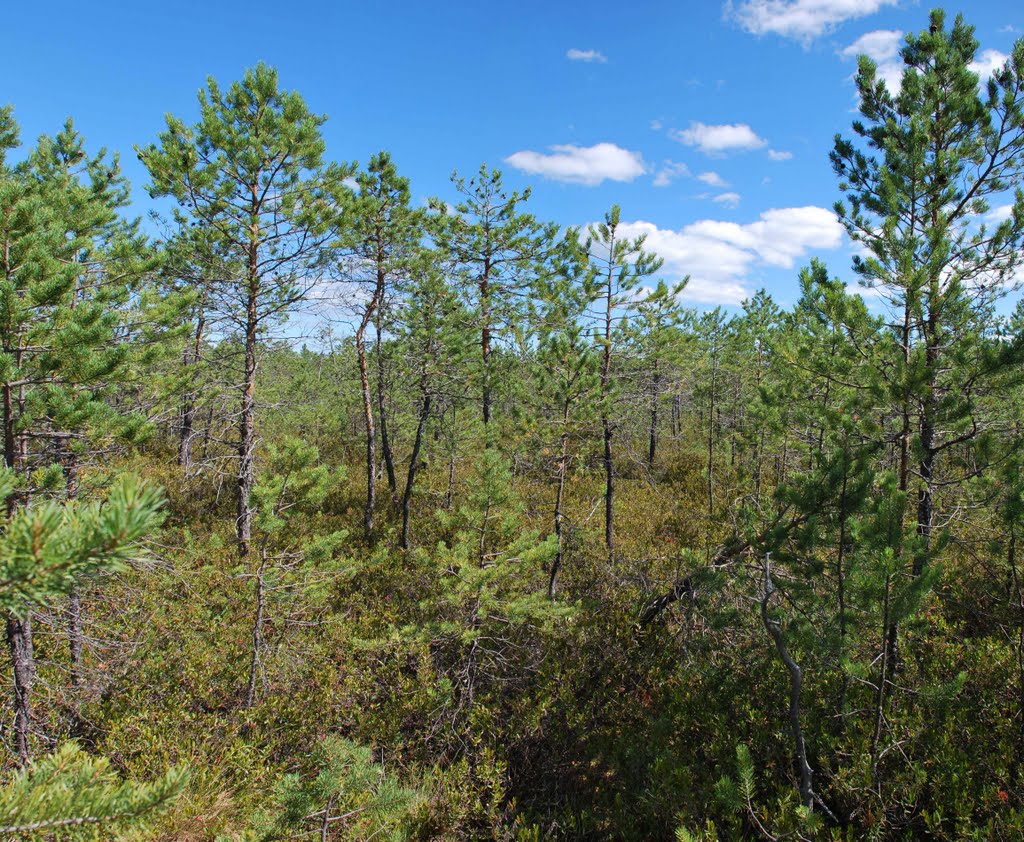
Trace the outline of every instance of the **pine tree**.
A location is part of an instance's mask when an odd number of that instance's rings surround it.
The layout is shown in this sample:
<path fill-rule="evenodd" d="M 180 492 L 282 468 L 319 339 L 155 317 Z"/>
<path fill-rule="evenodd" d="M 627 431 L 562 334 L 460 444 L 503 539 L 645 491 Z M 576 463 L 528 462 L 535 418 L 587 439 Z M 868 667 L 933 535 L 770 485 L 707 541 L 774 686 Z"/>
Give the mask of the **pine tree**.
<path fill-rule="evenodd" d="M 885 375 L 900 415 L 899 490 L 911 492 L 911 461 L 915 459 L 918 476 L 916 528 L 925 551 L 932 540 L 940 455 L 977 437 L 981 421 L 976 413 L 978 391 L 984 389 L 995 361 L 987 359 L 979 342 L 995 299 L 1001 295 L 1024 255 L 1024 96 L 1024 40 L 1018 41 L 1008 62 L 979 90 L 978 76 L 970 68 L 979 46 L 972 29 L 959 16 L 949 31 L 942 10 L 932 11 L 929 29 L 908 37 L 901 54 L 905 66 L 899 92 L 889 92 L 871 59 L 861 56 L 857 78 L 862 118 L 852 125 L 860 143 L 837 137 L 831 159 L 849 204 L 837 203 L 836 210 L 852 239 L 864 246 L 869 254 L 854 259 L 854 271 L 888 301 L 894 320 L 889 332 L 892 351 Z M 990 200 L 1018 189 L 1008 218 L 993 225 L 986 221 Z M 923 554 L 912 562 L 915 575 L 922 573 Z"/>
<path fill-rule="evenodd" d="M 127 187 L 115 158 L 103 151 L 90 158 L 70 120 L 58 135 L 42 138 L 21 165 L 0 169 L 0 236 L 4 274 L 0 282 L 0 384 L 5 466 L 21 477 L 18 493 L 7 496 L 8 512 L 30 503 L 35 493 L 54 493 L 59 484 L 68 498 L 77 496 L 81 463 L 98 436 L 130 439 L 145 431 L 141 417 L 111 408 L 111 393 L 133 376 L 133 366 L 149 356 L 132 343 L 152 340 L 155 311 L 148 312 L 146 280 L 158 257 L 139 234 L 137 222 L 123 220 L 118 211 L 127 203 Z M 7 632 L 15 674 L 16 728 L 19 746 L 27 752 L 33 661 L 31 614 L 8 617 Z M 82 635 L 79 591 L 71 589 L 70 640 L 73 685 L 79 685 Z M 17 131 L 9 111 L 3 114 L 3 137 L 12 150 L 17 144 Z M 156 302 L 162 320 L 172 315 L 163 302 Z"/>
<path fill-rule="evenodd" d="M 705 438 L 708 517 L 713 520 L 715 512 L 715 457 L 720 421 L 721 375 L 729 331 L 729 324 L 720 306 L 702 314 L 695 322 L 695 332 L 703 352 L 700 364 L 700 378 L 694 390 L 697 399 L 707 401 L 701 411 L 705 418 L 707 427 Z"/>
<path fill-rule="evenodd" d="M 637 305 L 637 315 L 633 327 L 633 350 L 644 367 L 648 394 L 648 442 L 647 459 L 648 469 L 654 469 L 659 431 L 659 413 L 666 386 L 666 373 L 679 361 L 686 338 L 680 327 L 692 317 L 681 304 L 679 299 L 688 281 L 688 277 L 670 287 L 665 281 L 661 280 Z"/>
<path fill-rule="evenodd" d="M 119 780 L 108 759 L 92 757 L 71 741 L 52 754 L 42 757 L 0 789 L 0 833 L 11 839 L 38 839 L 85 840 L 96 839 L 99 832 L 135 833 L 144 831 L 151 818 L 171 807 L 182 792 L 188 780 L 188 769 L 175 767 L 147 784 Z"/>
<path fill-rule="evenodd" d="M 578 232 L 571 230 L 567 235 L 553 274 L 538 279 L 534 288 L 532 321 L 538 326 L 535 357 L 538 380 L 537 398 L 541 404 L 538 409 L 551 415 L 550 424 L 558 433 L 556 469 L 556 489 L 553 519 L 556 549 L 548 581 L 548 597 L 554 598 L 563 562 L 565 545 L 565 493 L 571 456 L 571 445 L 582 433 L 598 392 L 598 353 L 587 335 L 584 319 L 599 293 L 598 281 L 579 240 Z"/>
<path fill-rule="evenodd" d="M 397 343 L 403 359 L 414 361 L 411 366 L 412 388 L 417 395 L 414 438 L 401 499 L 402 522 L 398 546 L 407 550 L 410 545 L 410 522 L 414 485 L 423 461 L 422 450 L 427 424 L 439 399 L 446 399 L 455 407 L 464 387 L 466 363 L 471 353 L 473 341 L 470 331 L 471 322 L 457 291 L 447 280 L 439 254 L 427 252 L 421 256 L 412 277 L 402 286 L 403 300 L 398 316 Z"/>
<path fill-rule="evenodd" d="M 377 370 L 376 400 L 382 449 L 392 496 L 397 492 L 393 455 L 386 422 L 382 336 L 385 311 L 399 283 L 408 277 L 417 259 L 424 233 L 424 212 L 410 206 L 410 193 L 408 180 L 399 176 L 396 167 L 388 153 L 380 152 L 372 157 L 365 170 L 357 173 L 358 194 L 351 209 L 347 242 L 350 252 L 346 260 L 351 269 L 345 273 L 347 280 L 355 281 L 369 290 L 368 297 L 358 305 L 360 310 L 355 340 L 366 429 L 366 468 L 367 490 L 364 524 L 368 537 L 373 533 L 376 501 L 377 437 L 365 334 L 372 322 L 376 328 Z"/>
<path fill-rule="evenodd" d="M 589 226 L 585 249 L 603 290 L 596 311 L 595 341 L 601 352 L 600 381 L 601 419 L 603 439 L 605 478 L 605 544 L 610 553 L 614 547 L 614 511 L 615 471 L 612 446 L 614 429 L 613 412 L 617 389 L 612 366 L 616 353 L 624 338 L 630 314 L 636 307 L 634 292 L 643 279 L 655 273 L 661 268 L 663 261 L 643 248 L 646 237 L 642 235 L 634 238 L 623 237 L 619 231 L 621 210 L 614 204 L 601 223 Z"/>
<path fill-rule="evenodd" d="M 249 553 L 253 514 L 250 499 L 255 479 L 256 430 L 256 376 L 262 337 L 308 297 L 331 261 L 331 246 L 339 241 L 341 208 L 349 193 L 343 182 L 354 170 L 350 165 L 324 164 L 324 144 L 320 130 L 326 118 L 311 112 L 299 94 L 280 90 L 276 70 L 261 63 L 224 91 L 213 78 L 199 95 L 201 117 L 193 127 L 170 115 L 157 144 L 137 150 L 151 177 L 150 195 L 174 197 L 180 204 L 179 217 L 209 230 L 226 265 L 238 271 L 216 286 L 210 303 L 241 336 L 244 356 L 238 421 L 237 516 L 236 534 L 240 554 Z"/>
<path fill-rule="evenodd" d="M 464 297 L 471 310 L 479 332 L 480 360 L 481 416 L 486 430 L 492 417 L 495 364 L 492 356 L 496 344 L 509 338 L 519 329 L 529 283 L 540 273 L 554 245 L 558 226 L 551 224 L 544 225 L 518 208 L 530 198 L 530 190 L 506 192 L 500 171 L 481 166 L 478 175 L 468 181 L 455 175 L 451 178 L 461 198 L 451 213 L 438 199 L 433 202 L 435 209 L 445 212 L 436 237 L 439 247 L 455 261 Z M 488 432 L 488 445 L 493 433 Z"/>
<path fill-rule="evenodd" d="M 309 776 L 291 773 L 283 777 L 277 786 L 275 810 L 258 818 L 267 831 L 260 839 L 269 840 L 317 834 L 322 838 L 382 839 L 396 842 L 410 838 L 405 826 L 412 811 L 422 798 L 416 791 L 403 787 L 379 764 L 375 762 L 370 748 L 330 735 L 315 747 L 312 759 L 317 774 Z"/>

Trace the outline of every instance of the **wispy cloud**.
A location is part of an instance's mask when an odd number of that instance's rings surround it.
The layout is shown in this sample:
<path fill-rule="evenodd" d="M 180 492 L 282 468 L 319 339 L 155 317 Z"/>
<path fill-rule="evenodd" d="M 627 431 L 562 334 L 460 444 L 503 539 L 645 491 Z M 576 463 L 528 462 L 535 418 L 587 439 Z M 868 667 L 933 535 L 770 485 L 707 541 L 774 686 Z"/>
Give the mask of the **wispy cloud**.
<path fill-rule="evenodd" d="M 653 183 L 653 187 L 664 187 L 668 186 L 676 179 L 682 177 L 689 177 L 691 173 L 689 168 L 685 163 L 666 160 L 657 171 Z"/>
<path fill-rule="evenodd" d="M 831 31 L 846 21 L 873 14 L 885 6 L 895 4 L 898 0 L 746 0 L 736 3 L 729 0 L 725 7 L 726 17 L 733 19 L 745 30 L 756 35 L 775 34 L 800 41 L 806 45 L 816 38 Z"/>
<path fill-rule="evenodd" d="M 731 152 L 753 150 L 767 145 L 767 141 L 755 133 L 749 125 L 741 123 L 713 125 L 695 121 L 686 129 L 673 129 L 668 133 L 671 138 L 687 146 L 695 147 L 700 151 L 706 154 L 718 156 Z"/>
<path fill-rule="evenodd" d="M 711 171 L 706 171 L 697 176 L 698 180 L 712 187 L 723 188 L 728 186 L 728 184 L 717 172 Z"/>
<path fill-rule="evenodd" d="M 738 206 L 741 200 L 740 194 L 735 192 L 727 192 L 716 195 L 712 199 L 713 202 L 724 205 L 724 206 L 734 208 Z"/>
<path fill-rule="evenodd" d="M 767 155 L 773 161 L 781 162 L 792 159 L 793 153 L 788 151 L 772 149 L 769 149 Z"/>
<path fill-rule="evenodd" d="M 521 150 L 507 157 L 506 163 L 524 172 L 558 181 L 591 186 L 597 185 L 606 180 L 628 182 L 645 173 L 647 168 L 640 153 L 622 148 L 615 144 L 604 142 L 588 147 L 572 145 L 555 145 L 548 147 L 548 152 Z"/>
<path fill-rule="evenodd" d="M 1010 203 L 1006 203 L 995 207 L 985 214 L 984 221 L 992 225 L 998 225 L 1011 217 L 1013 213 L 1014 205 Z"/>
<path fill-rule="evenodd" d="M 590 49 L 584 50 L 573 48 L 566 51 L 566 57 L 573 61 L 578 61 L 590 63 L 607 63 L 607 57 L 598 50 Z"/>

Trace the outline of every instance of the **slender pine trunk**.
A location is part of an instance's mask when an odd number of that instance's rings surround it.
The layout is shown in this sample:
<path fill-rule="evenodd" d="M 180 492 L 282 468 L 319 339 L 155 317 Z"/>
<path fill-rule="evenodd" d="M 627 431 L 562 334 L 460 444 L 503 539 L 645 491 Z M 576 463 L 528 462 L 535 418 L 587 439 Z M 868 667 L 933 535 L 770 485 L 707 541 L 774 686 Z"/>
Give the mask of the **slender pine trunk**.
<path fill-rule="evenodd" d="M 392 500 L 397 498 L 397 484 L 392 447 L 387 424 L 386 399 L 386 377 L 382 341 L 382 319 L 381 314 L 382 308 L 378 306 L 375 320 L 377 373 L 377 399 L 381 450 L 385 465 L 388 484 Z"/>
<path fill-rule="evenodd" d="M 560 455 L 558 465 L 557 487 L 554 514 L 554 526 L 557 545 L 555 558 L 551 568 L 548 586 L 548 596 L 550 600 L 554 598 L 563 560 L 564 544 L 564 515 L 563 508 L 568 456 L 568 444 L 569 436 L 567 428 L 563 430 L 560 440 Z M 563 428 L 568 424 L 568 401 L 563 412 Z"/>
<path fill-rule="evenodd" d="M 266 593 L 264 577 L 267 563 L 265 547 L 261 554 L 260 565 L 254 578 L 255 582 L 255 609 L 251 631 L 251 645 L 250 666 L 244 707 L 248 709 L 254 705 L 256 698 L 256 687 L 264 643 L 262 632 L 264 620 Z"/>
<path fill-rule="evenodd" d="M 376 475 L 377 471 L 376 430 L 373 409 L 373 399 L 369 377 L 369 370 L 365 344 L 365 332 L 377 301 L 371 300 L 356 332 L 355 340 L 360 378 L 366 436 L 366 477 L 367 489 L 364 516 L 364 529 L 368 538 L 372 535 L 374 528 L 374 518 L 376 502 Z"/>
<path fill-rule="evenodd" d="M 252 525 L 252 512 L 250 501 L 255 479 L 255 381 L 257 358 L 257 294 L 255 279 L 250 287 L 245 341 L 244 374 L 240 419 L 239 454 L 239 469 L 237 481 L 237 542 L 239 555 L 248 555 Z"/>
<path fill-rule="evenodd" d="M 419 466 L 419 458 L 425 427 L 430 411 L 432 397 L 424 386 L 420 412 L 402 500 L 402 527 L 400 545 L 401 549 L 408 549 L 409 543 L 411 500 L 412 500 L 414 483 Z"/>
<path fill-rule="evenodd" d="M 655 358 L 650 399 L 650 414 L 648 460 L 648 465 L 649 469 L 653 469 L 656 455 L 658 420 L 658 409 L 660 386 L 660 373 L 658 367 L 658 362 Z"/>
<path fill-rule="evenodd" d="M 204 313 L 201 306 L 198 315 L 193 347 L 190 354 L 186 346 L 183 360 L 186 371 L 186 378 L 188 382 L 182 403 L 178 463 L 187 473 L 191 470 L 193 459 L 193 443 L 195 436 L 195 419 L 198 395 L 195 389 L 195 375 L 188 373 L 190 369 L 196 368 L 202 360 L 202 342 L 205 325 Z"/>

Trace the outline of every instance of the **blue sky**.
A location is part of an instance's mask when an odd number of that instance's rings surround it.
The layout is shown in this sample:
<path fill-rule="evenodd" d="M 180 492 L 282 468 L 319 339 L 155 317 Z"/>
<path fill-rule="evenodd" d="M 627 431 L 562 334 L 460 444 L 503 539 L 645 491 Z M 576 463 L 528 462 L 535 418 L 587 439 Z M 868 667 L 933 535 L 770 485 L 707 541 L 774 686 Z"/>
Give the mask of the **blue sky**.
<path fill-rule="evenodd" d="M 197 92 L 209 74 L 227 84 L 260 59 L 279 67 L 282 85 L 300 91 L 314 109 L 330 116 L 324 130 L 331 158 L 364 162 L 378 149 L 389 149 L 418 197 L 454 197 L 448 179 L 453 170 L 471 174 L 483 162 L 502 168 L 511 187 L 533 185 L 532 212 L 567 225 L 596 221 L 616 201 L 633 231 L 649 233 L 649 244 L 666 258 L 665 277 L 692 274 L 688 300 L 699 305 L 734 304 L 763 285 L 784 305 L 794 302 L 797 270 L 816 254 L 827 261 L 833 273 L 849 279 L 849 250 L 829 210 L 839 195 L 827 158 L 835 132 L 848 133 L 855 103 L 852 78 L 857 50 L 867 50 L 885 69 L 894 60 L 902 32 L 925 28 L 930 6 L 904 0 L 739 0 L 721 2 L 495 2 L 309 2 L 294 5 L 232 0 L 164 4 L 105 2 L 91 8 L 58 0 L 47 3 L 12 3 L 5 13 L 7 36 L 0 60 L 4 101 L 13 103 L 26 140 L 56 130 L 70 114 L 91 146 L 118 150 L 134 188 L 135 212 L 148 210 L 144 173 L 131 148 L 154 140 L 166 112 L 194 120 Z M 1024 2 L 980 0 L 966 12 L 981 43 L 982 65 L 998 59 L 1024 31 Z"/>

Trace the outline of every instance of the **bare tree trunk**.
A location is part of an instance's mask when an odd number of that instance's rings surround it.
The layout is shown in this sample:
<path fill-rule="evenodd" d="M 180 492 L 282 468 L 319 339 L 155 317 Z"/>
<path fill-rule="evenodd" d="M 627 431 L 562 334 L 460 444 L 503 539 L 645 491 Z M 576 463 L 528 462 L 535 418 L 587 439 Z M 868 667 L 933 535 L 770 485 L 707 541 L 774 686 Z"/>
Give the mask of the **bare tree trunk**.
<path fill-rule="evenodd" d="M 556 497 L 554 513 L 554 525 L 557 544 L 556 555 L 551 568 L 548 586 L 548 597 L 553 600 L 563 560 L 564 534 L 564 515 L 563 511 L 564 493 L 567 469 L 569 435 L 567 430 L 563 429 L 558 467 L 558 475 Z M 563 413 L 563 426 L 568 423 L 568 402 Z"/>
<path fill-rule="evenodd" d="M 377 466 L 376 443 L 376 431 L 373 410 L 373 401 L 369 378 L 368 362 L 365 346 L 365 331 L 376 305 L 376 296 L 367 306 L 355 336 L 355 340 L 360 377 L 360 383 L 363 401 L 363 409 L 366 432 L 366 472 L 367 492 L 364 516 L 364 529 L 368 538 L 372 535 L 374 527 L 374 515 L 376 503 L 376 478 Z"/>
<path fill-rule="evenodd" d="M 419 464 L 419 458 L 425 426 L 429 416 L 432 397 L 424 386 L 424 391 L 412 453 L 410 459 L 407 477 L 402 499 L 402 527 L 400 545 L 401 549 L 409 549 L 410 514 L 414 483 Z"/>
<path fill-rule="evenodd" d="M 787 647 L 778 622 L 771 619 L 768 614 L 768 604 L 774 590 L 770 575 L 769 562 L 766 558 L 764 569 L 764 583 L 765 593 L 761 603 L 761 616 L 763 624 L 774 642 L 779 655 L 789 673 L 790 683 L 789 717 L 795 745 L 795 757 L 800 779 L 799 786 L 801 801 L 808 810 L 813 809 L 815 798 L 813 787 L 813 771 L 808 762 L 804 735 L 801 722 L 801 708 L 800 697 L 802 685 L 802 670 L 792 657 Z"/>
<path fill-rule="evenodd" d="M 443 502 L 443 509 L 450 510 L 452 505 L 455 477 L 456 450 L 453 444 L 449 459 L 448 470 L 448 479 L 445 496 Z"/>
<path fill-rule="evenodd" d="M 386 402 L 386 380 L 384 366 L 382 342 L 381 308 L 378 307 L 375 325 L 376 331 L 377 383 L 377 399 L 380 430 L 381 448 L 386 470 L 389 488 L 393 501 L 397 496 L 397 485 L 393 454 L 387 425 Z"/>
<path fill-rule="evenodd" d="M 889 680 L 889 663 L 892 651 L 892 641 L 891 637 L 895 624 L 890 624 L 890 607 L 891 575 L 887 574 L 885 580 L 883 607 L 882 640 L 882 646 L 879 681 L 876 693 L 875 708 L 875 724 L 871 747 L 872 767 L 872 778 L 877 779 L 878 753 L 878 746 L 881 736 L 884 718 L 884 710 L 886 695 L 886 687 Z"/>
<path fill-rule="evenodd" d="M 658 405 L 660 381 L 660 373 L 658 369 L 658 361 L 655 359 L 652 381 L 650 412 L 649 447 L 648 450 L 648 468 L 653 469 L 656 453 L 658 421 Z"/>
<path fill-rule="evenodd" d="M 610 553 L 614 547 L 614 468 L 612 450 L 612 429 L 609 416 L 611 360 L 612 354 L 612 326 L 615 242 L 613 237 L 609 246 L 609 264 L 605 290 L 604 342 L 600 380 L 602 404 L 602 422 L 604 453 L 604 463 L 606 478 L 605 509 L 605 537 L 606 547 Z"/>
<path fill-rule="evenodd" d="M 614 501 L 615 477 L 612 450 L 612 430 L 610 420 L 606 417 L 602 419 L 604 448 L 604 462 L 606 477 L 605 510 L 605 535 L 606 547 L 610 552 L 614 547 Z"/>
<path fill-rule="evenodd" d="M 245 342 L 244 375 L 240 421 L 239 460 L 237 510 L 237 531 L 238 553 L 243 556 L 248 554 L 251 537 L 252 515 L 250 500 L 255 478 L 255 388 L 257 331 L 258 325 L 256 280 L 250 285 Z"/>
<path fill-rule="evenodd" d="M 491 353 L 492 349 L 491 322 L 491 308 L 489 283 L 491 268 L 490 257 L 486 257 L 479 285 L 481 313 L 481 348 L 483 371 L 482 396 L 482 418 L 486 430 L 490 422 L 492 413 Z M 488 434 L 484 445 L 489 447 L 492 443 Z"/>
<path fill-rule="evenodd" d="M 11 656 L 14 676 L 14 701 L 15 723 L 14 729 L 15 751 L 20 765 L 24 766 L 29 763 L 31 756 L 29 739 L 31 731 L 31 693 L 34 675 L 31 616 L 21 619 L 9 614 L 7 621 L 7 638 Z"/>
<path fill-rule="evenodd" d="M 13 671 L 13 703 L 15 719 L 14 730 L 15 753 L 21 766 L 27 765 L 31 757 L 30 743 L 31 723 L 31 693 L 34 676 L 32 624 L 30 614 L 22 619 L 10 613 L 7 618 L 6 633 Z M 4 461 L 7 469 L 16 470 L 19 465 L 19 456 L 24 444 L 24 436 L 16 436 L 13 391 L 9 383 L 4 383 L 3 390 Z M 7 512 L 9 516 L 18 508 L 18 501 L 14 494 L 7 500 Z M 19 407 L 22 399 L 19 393 Z"/>
<path fill-rule="evenodd" d="M 256 686 L 264 642 L 262 632 L 265 609 L 265 595 L 264 576 L 267 562 L 265 548 L 261 554 L 260 565 L 255 576 L 256 588 L 256 608 L 251 631 L 251 642 L 252 648 L 246 697 L 244 706 L 247 710 L 254 705 L 256 698 Z"/>
<path fill-rule="evenodd" d="M 714 514 L 714 448 L 715 410 L 717 367 L 717 360 L 712 366 L 711 388 L 708 421 L 707 460 L 708 492 L 708 510 L 709 518 L 713 518 Z"/>
<path fill-rule="evenodd" d="M 70 659 L 71 663 L 70 670 L 71 683 L 76 696 L 82 685 L 82 657 L 83 643 L 81 593 L 76 580 L 69 595 L 68 608 L 68 628 Z M 60 442 L 61 462 L 66 483 L 65 494 L 68 500 L 77 499 L 78 483 L 78 466 L 77 457 L 65 439 Z"/>
<path fill-rule="evenodd" d="M 934 474 L 937 449 L 935 445 L 935 422 L 938 412 L 933 374 L 925 386 L 927 391 L 923 401 L 920 423 L 920 444 L 922 456 L 919 465 L 921 484 L 919 492 L 917 512 L 917 533 L 921 539 L 922 549 L 915 556 L 913 564 L 913 576 L 918 577 L 923 573 L 925 557 L 929 549 L 934 515 Z M 938 360 L 938 352 L 933 338 L 935 331 L 933 320 L 929 320 L 929 342 L 926 351 L 926 358 L 930 374 L 935 371 Z"/>
<path fill-rule="evenodd" d="M 199 308 L 193 349 L 190 356 L 187 347 L 184 356 L 184 363 L 189 384 L 183 397 L 178 463 L 188 473 L 192 466 L 192 448 L 195 435 L 194 427 L 197 401 L 197 394 L 194 387 L 196 377 L 188 375 L 188 369 L 198 366 L 202 359 L 202 341 L 205 324 L 203 309 Z"/>

